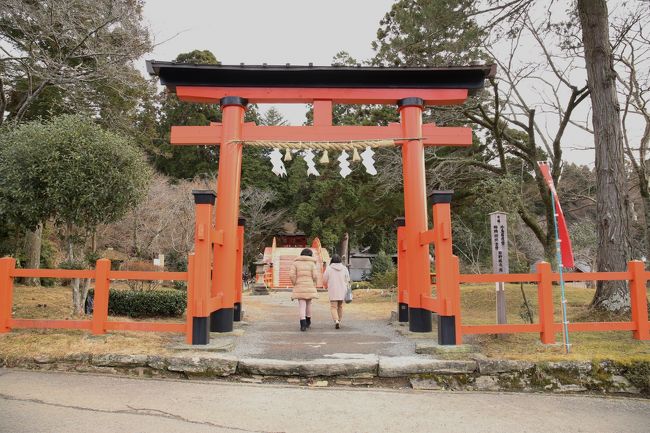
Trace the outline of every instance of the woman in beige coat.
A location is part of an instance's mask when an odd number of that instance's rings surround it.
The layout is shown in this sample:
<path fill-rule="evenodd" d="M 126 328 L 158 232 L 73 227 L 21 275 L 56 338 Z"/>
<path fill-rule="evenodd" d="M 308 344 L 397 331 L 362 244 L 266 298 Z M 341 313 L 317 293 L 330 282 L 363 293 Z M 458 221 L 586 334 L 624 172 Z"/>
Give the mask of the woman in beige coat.
<path fill-rule="evenodd" d="M 331 259 L 330 265 L 323 274 L 323 284 L 328 290 L 331 314 L 336 329 L 340 329 L 340 323 L 343 313 L 343 303 L 350 281 L 349 269 L 341 263 L 341 257 L 335 253 Z"/>
<path fill-rule="evenodd" d="M 316 260 L 312 257 L 312 253 L 311 249 L 305 248 L 292 264 L 290 270 L 290 279 L 293 285 L 292 296 L 292 300 L 297 299 L 299 304 L 300 326 L 300 331 L 304 331 L 311 326 L 311 300 L 317 297 L 317 291 L 316 287 L 317 281 L 317 268 Z"/>

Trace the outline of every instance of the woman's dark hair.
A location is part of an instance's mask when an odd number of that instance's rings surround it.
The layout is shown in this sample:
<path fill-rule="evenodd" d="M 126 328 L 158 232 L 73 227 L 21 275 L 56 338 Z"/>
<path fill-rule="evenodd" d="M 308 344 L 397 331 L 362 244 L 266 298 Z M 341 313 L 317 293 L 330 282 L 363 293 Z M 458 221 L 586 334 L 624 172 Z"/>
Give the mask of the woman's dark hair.
<path fill-rule="evenodd" d="M 312 256 L 313 254 L 312 250 L 308 248 L 304 248 L 301 252 L 300 256 Z"/>
<path fill-rule="evenodd" d="M 331 259 L 330 263 L 332 264 L 341 263 L 341 257 L 337 254 L 333 254 L 331 258 Z"/>

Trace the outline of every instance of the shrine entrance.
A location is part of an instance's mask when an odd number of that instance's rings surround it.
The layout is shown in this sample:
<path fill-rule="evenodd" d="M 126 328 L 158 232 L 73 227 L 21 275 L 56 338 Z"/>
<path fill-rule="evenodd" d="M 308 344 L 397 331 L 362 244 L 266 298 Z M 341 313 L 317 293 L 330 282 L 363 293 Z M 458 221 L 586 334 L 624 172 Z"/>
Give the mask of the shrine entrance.
<path fill-rule="evenodd" d="M 438 314 L 438 339 L 440 344 L 459 344 L 461 338 L 460 321 L 455 320 L 460 308 L 458 259 L 452 252 L 450 207 L 451 191 L 438 191 L 433 194 L 433 228 L 428 227 L 427 196 L 423 146 L 470 146 L 473 132 L 467 127 L 439 127 L 434 124 L 422 124 L 422 113 L 425 106 L 462 104 L 470 94 L 482 88 L 486 78 L 495 76 L 494 66 L 427 68 L 339 67 L 193 65 L 168 62 L 147 61 L 148 73 L 159 77 L 161 82 L 182 101 L 217 104 L 222 107 L 222 122 L 204 126 L 173 126 L 170 141 L 175 145 L 220 145 L 217 191 L 195 191 L 196 214 L 195 251 L 189 260 L 188 301 L 188 343 L 208 344 L 210 332 L 230 332 L 240 316 L 243 225 L 239 218 L 239 205 L 242 152 L 243 145 L 263 146 L 275 149 L 272 155 L 274 172 L 281 175 L 283 168 L 280 149 L 327 150 L 342 152 L 364 150 L 366 169 L 372 174 L 372 147 L 399 146 L 402 152 L 404 192 L 404 217 L 398 229 L 398 308 L 400 321 L 408 321 L 410 332 L 432 332 L 432 312 Z M 243 121 L 248 103 L 308 103 L 313 105 L 313 126 L 259 126 Z M 393 104 L 399 110 L 401 122 L 382 126 L 332 126 L 332 104 Z M 432 297 L 429 249 L 431 243 L 435 245 L 436 297 Z M 212 218 L 216 196 L 218 201 Z"/>

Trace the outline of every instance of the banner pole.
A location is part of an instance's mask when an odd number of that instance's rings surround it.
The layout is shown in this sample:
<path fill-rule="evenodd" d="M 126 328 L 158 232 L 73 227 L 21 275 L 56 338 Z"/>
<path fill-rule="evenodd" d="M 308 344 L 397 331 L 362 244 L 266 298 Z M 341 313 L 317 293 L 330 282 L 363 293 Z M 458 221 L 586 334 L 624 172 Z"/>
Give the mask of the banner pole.
<path fill-rule="evenodd" d="M 559 277 L 561 289 L 562 318 L 565 350 L 567 354 L 570 352 L 570 348 L 568 327 L 567 310 L 566 306 L 567 302 L 565 294 L 565 285 L 563 275 L 563 267 L 561 249 L 561 241 L 559 237 L 558 222 L 558 215 L 556 210 L 554 190 L 551 187 L 550 190 L 553 214 L 556 244 L 556 253 Z"/>

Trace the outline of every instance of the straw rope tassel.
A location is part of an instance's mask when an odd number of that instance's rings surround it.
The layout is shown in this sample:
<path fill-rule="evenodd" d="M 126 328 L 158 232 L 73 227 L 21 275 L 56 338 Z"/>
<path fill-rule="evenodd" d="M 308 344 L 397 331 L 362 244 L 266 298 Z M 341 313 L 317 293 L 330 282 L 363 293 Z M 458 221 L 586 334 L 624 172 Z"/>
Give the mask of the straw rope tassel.
<path fill-rule="evenodd" d="M 357 148 L 356 147 L 353 149 L 353 153 L 352 160 L 353 162 L 357 162 L 361 161 L 361 157 L 360 156 Z"/>
<path fill-rule="evenodd" d="M 287 148 L 285 152 L 284 159 L 285 163 L 287 161 L 291 161 L 292 159 L 291 149 Z"/>
<path fill-rule="evenodd" d="M 319 161 L 322 164 L 328 164 L 329 162 L 328 151 L 326 150 L 324 150 L 322 154 L 322 156 Z"/>
<path fill-rule="evenodd" d="M 377 139 L 363 140 L 331 141 L 324 142 L 318 141 L 305 142 L 301 141 L 283 141 L 261 140 L 254 140 L 250 141 L 244 140 L 230 140 L 234 143 L 242 143 L 249 146 L 268 148 L 276 148 L 282 150 L 290 149 L 291 150 L 305 150 L 309 149 L 319 151 L 333 151 L 337 152 L 346 151 L 362 150 L 368 147 L 373 148 L 393 147 L 397 146 L 397 142 L 417 140 L 421 140 L 425 137 L 407 138 L 403 138 L 398 138 Z"/>

